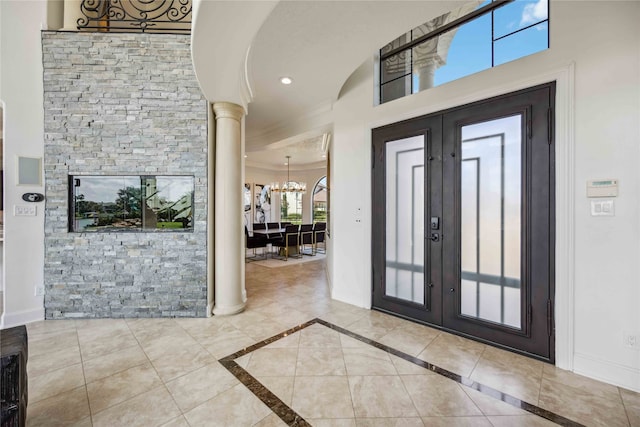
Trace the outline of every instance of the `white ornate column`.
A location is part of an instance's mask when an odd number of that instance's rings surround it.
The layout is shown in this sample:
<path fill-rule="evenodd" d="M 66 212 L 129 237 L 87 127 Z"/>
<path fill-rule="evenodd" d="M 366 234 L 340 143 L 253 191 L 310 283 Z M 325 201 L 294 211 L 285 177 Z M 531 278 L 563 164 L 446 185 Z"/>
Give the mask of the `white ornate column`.
<path fill-rule="evenodd" d="M 215 188 L 214 275 L 214 315 L 228 315 L 241 312 L 245 309 L 244 286 L 244 259 L 243 200 L 242 139 L 242 119 L 244 115 L 244 108 L 233 103 L 222 102 L 212 104 L 215 121 Z"/>
<path fill-rule="evenodd" d="M 61 29 L 64 31 L 77 31 L 77 21 L 83 16 L 81 12 L 81 6 L 82 0 L 64 0 L 64 27 Z"/>

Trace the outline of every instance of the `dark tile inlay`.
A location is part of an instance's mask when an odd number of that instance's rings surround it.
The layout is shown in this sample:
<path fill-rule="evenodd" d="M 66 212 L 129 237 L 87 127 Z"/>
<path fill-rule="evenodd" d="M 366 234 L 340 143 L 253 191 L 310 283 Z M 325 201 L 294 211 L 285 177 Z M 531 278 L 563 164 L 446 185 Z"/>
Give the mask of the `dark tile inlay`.
<path fill-rule="evenodd" d="M 454 373 L 385 345 L 318 318 L 316 318 L 220 359 L 219 362 L 250 390 L 277 415 L 290 426 L 309 426 L 311 425 L 234 361 L 236 359 L 314 324 L 319 324 L 345 335 L 382 350 L 416 365 L 513 406 L 563 426 L 572 427 L 586 427 L 581 424 L 545 409 L 521 400 L 495 389 Z"/>

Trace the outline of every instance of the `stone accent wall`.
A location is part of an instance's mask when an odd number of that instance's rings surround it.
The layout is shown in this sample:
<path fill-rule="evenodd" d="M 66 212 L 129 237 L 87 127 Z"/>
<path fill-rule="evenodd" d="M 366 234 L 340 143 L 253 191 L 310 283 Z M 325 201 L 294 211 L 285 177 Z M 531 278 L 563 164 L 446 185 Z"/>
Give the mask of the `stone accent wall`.
<path fill-rule="evenodd" d="M 45 219 L 45 315 L 47 319 L 85 317 L 150 317 L 205 316 L 206 307 L 207 103 L 199 88 L 192 66 L 189 35 L 54 32 L 43 32 L 45 158 L 44 165 L 46 192 Z M 73 233 L 68 231 L 68 175 L 141 175 L 191 175 L 195 176 L 194 232 L 145 232 Z"/>

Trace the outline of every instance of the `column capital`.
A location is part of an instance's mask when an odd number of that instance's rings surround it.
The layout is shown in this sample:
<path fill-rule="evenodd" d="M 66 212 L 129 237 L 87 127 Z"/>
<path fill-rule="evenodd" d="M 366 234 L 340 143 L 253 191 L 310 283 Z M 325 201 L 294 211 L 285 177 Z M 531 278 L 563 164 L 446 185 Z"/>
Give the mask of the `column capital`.
<path fill-rule="evenodd" d="M 239 121 L 241 120 L 245 113 L 244 107 L 233 103 L 225 102 L 217 102 L 213 104 L 213 109 L 214 115 L 216 120 L 220 118 L 230 118 Z"/>

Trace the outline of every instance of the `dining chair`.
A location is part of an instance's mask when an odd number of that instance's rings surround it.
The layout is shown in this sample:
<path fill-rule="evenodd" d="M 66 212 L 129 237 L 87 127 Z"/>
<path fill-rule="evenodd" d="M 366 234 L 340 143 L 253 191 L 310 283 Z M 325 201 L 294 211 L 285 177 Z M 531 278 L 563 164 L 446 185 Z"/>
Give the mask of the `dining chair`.
<path fill-rule="evenodd" d="M 326 222 L 318 222 L 314 224 L 314 252 L 317 253 L 319 252 L 318 245 L 321 242 L 323 247 L 321 253 L 326 253 L 326 243 L 325 239 L 326 229 Z"/>
<path fill-rule="evenodd" d="M 266 259 L 267 254 L 266 249 L 268 241 L 265 235 L 255 234 L 251 235 L 245 225 L 245 262 L 255 261 L 261 259 Z M 253 249 L 253 256 L 246 256 L 246 249 Z M 263 248 L 262 255 L 257 254 L 256 249 Z"/>
<path fill-rule="evenodd" d="M 284 260 L 287 261 L 290 255 L 290 248 L 295 248 L 296 252 L 291 254 L 291 257 L 299 258 L 301 255 L 299 248 L 300 244 L 299 233 L 299 225 L 287 225 L 282 237 L 273 244 L 279 247 L 284 253 Z"/>
<path fill-rule="evenodd" d="M 311 256 L 315 255 L 314 250 L 314 239 L 313 224 L 304 224 L 300 226 L 300 239 L 301 253 L 305 255 L 311 255 Z M 306 244 L 310 246 L 309 252 L 305 252 L 305 248 Z"/>

